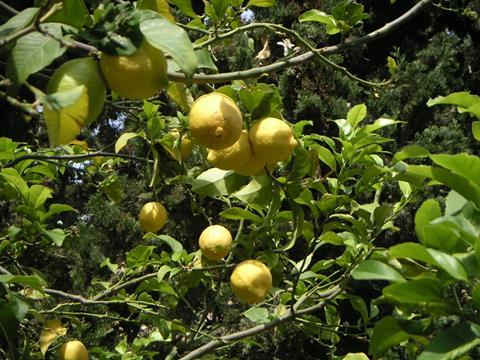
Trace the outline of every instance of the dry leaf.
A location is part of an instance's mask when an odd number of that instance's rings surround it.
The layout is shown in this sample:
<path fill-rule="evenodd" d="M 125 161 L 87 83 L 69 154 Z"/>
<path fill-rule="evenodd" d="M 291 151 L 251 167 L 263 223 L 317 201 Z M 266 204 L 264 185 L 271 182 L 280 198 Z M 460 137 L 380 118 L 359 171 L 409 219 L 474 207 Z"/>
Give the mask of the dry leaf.
<path fill-rule="evenodd" d="M 49 320 L 45 322 L 44 326 L 41 332 L 39 341 L 40 343 L 40 349 L 43 357 L 45 357 L 45 353 L 47 352 L 48 348 L 58 337 L 66 335 L 68 329 L 64 327 L 59 320 L 53 319 L 54 320 Z"/>

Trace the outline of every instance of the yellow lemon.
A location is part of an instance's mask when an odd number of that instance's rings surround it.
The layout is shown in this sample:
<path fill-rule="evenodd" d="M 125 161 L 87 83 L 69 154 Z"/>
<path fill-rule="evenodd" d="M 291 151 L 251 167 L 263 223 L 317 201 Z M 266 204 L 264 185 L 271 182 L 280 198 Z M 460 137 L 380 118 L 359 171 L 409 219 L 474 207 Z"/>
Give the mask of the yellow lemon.
<path fill-rule="evenodd" d="M 264 160 L 259 158 L 255 155 L 253 155 L 244 165 L 240 167 L 235 169 L 235 172 L 241 175 L 246 176 L 252 176 L 261 175 L 265 174 L 265 166 L 267 166 L 267 162 Z"/>
<path fill-rule="evenodd" d="M 52 146 L 70 143 L 81 131 L 83 127 L 97 120 L 103 108 L 105 100 L 106 88 L 97 62 L 90 58 L 80 58 L 65 62 L 54 72 L 47 85 L 47 94 L 59 93 L 63 93 L 63 96 L 70 94 L 79 94 L 78 98 L 66 106 L 61 107 L 54 103 L 47 103 L 44 113 L 49 139 Z"/>
<path fill-rule="evenodd" d="M 241 134 L 239 139 L 231 146 L 222 150 L 209 150 L 208 154 L 207 159 L 211 164 L 218 168 L 225 170 L 233 170 L 242 166 L 247 163 L 252 156 L 252 151 L 248 134 L 244 129 Z"/>
<path fill-rule="evenodd" d="M 203 230 L 199 238 L 199 246 L 202 251 L 203 255 L 209 260 L 218 261 L 228 255 L 233 241 L 232 237 L 228 229 L 220 225 L 212 225 Z"/>
<path fill-rule="evenodd" d="M 144 41 L 134 54 L 126 56 L 111 56 L 103 53 L 100 59 L 100 64 L 103 75 L 110 89 L 114 91 L 123 97 L 130 99 L 145 99 L 154 95 L 159 91 L 168 85 L 167 72 L 167 61 L 162 51 L 150 45 L 148 42 Z"/>
<path fill-rule="evenodd" d="M 285 122 L 277 118 L 267 117 L 256 122 L 251 128 L 249 132 L 249 137 L 255 154 L 260 158 L 270 163 L 273 163 L 286 160 L 288 159 L 294 150 L 298 143 L 293 134 L 291 127 Z"/>
<path fill-rule="evenodd" d="M 62 345 L 59 350 L 59 360 L 88 360 L 89 356 L 88 357 L 88 352 L 84 344 L 81 341 L 76 340 L 70 341 Z"/>
<path fill-rule="evenodd" d="M 189 114 L 190 132 L 199 144 L 210 149 L 219 150 L 224 149 L 232 145 L 239 139 L 242 132 L 243 121 L 241 112 L 235 102 L 230 98 L 223 94 L 214 92 L 200 97 L 193 104 Z"/>
<path fill-rule="evenodd" d="M 234 293 L 239 299 L 247 303 L 252 304 L 260 302 L 266 297 L 272 286 L 272 277 L 269 268 L 262 262 L 255 260 L 245 260 L 237 265 L 232 273 L 230 280 L 231 286 Z"/>
<path fill-rule="evenodd" d="M 148 202 L 141 208 L 139 216 L 139 222 L 142 229 L 146 232 L 156 232 L 163 228 L 167 220 L 167 213 L 165 207 L 159 202 Z"/>

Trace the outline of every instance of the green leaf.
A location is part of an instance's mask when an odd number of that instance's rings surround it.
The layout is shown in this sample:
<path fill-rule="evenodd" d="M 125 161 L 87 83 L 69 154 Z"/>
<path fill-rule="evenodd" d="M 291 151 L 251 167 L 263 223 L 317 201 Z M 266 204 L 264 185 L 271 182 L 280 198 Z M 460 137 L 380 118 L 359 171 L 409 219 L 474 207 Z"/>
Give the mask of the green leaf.
<path fill-rule="evenodd" d="M 276 0 L 250 0 L 247 4 L 246 8 L 247 7 L 255 6 L 258 7 L 270 7 L 275 6 L 276 2 Z"/>
<path fill-rule="evenodd" d="M 327 34 L 331 35 L 339 33 L 342 30 L 338 26 L 333 16 L 321 11 L 313 9 L 306 12 L 299 17 L 299 22 L 318 22 L 322 23 L 326 25 Z"/>
<path fill-rule="evenodd" d="M 0 275 L 0 282 L 6 284 L 16 284 L 28 287 L 30 287 L 43 293 L 43 288 L 46 284 L 40 277 L 33 275 L 15 275 L 7 274 L 5 275 Z"/>
<path fill-rule="evenodd" d="M 264 308 L 260 308 L 252 307 L 243 313 L 243 315 L 251 321 L 255 323 L 265 323 L 269 322 L 269 314 L 268 310 Z"/>
<path fill-rule="evenodd" d="M 0 38 L 6 37 L 6 36 L 23 28 L 30 24 L 33 20 L 38 12 L 39 8 L 32 7 L 30 8 L 26 8 L 16 15 L 12 17 L 6 22 L 0 26 Z"/>
<path fill-rule="evenodd" d="M 20 175 L 16 169 L 12 168 L 3 168 L 0 172 L 0 176 L 3 178 L 10 184 L 17 189 L 18 193 L 25 199 L 26 199 L 29 189 L 27 184 L 23 178 Z"/>
<path fill-rule="evenodd" d="M 186 85 L 182 83 L 170 82 L 167 89 L 167 93 L 170 98 L 178 105 L 179 105 L 182 110 L 188 113 L 193 102 L 193 98 L 190 93 Z"/>
<path fill-rule="evenodd" d="M 80 29 L 86 24 L 91 22 L 89 12 L 83 0 L 62 0 L 62 8 L 57 12 L 48 18 L 48 22 L 54 22 L 63 23 L 74 27 Z"/>
<path fill-rule="evenodd" d="M 468 276 L 460 261 L 455 257 L 440 251 L 433 249 L 426 248 L 420 244 L 407 242 L 390 247 L 389 253 L 392 257 L 399 258 L 408 258 L 424 262 L 442 269 L 457 280 L 468 281 Z"/>
<path fill-rule="evenodd" d="M 474 203 L 478 207 L 480 207 L 480 187 L 471 181 L 462 176 L 454 174 L 447 170 L 441 168 L 419 165 L 407 165 L 404 163 L 400 163 L 395 166 L 397 169 L 397 165 L 402 164 L 403 169 L 400 171 L 406 174 L 411 175 L 430 178 L 437 181 L 442 184 L 446 185 Z"/>
<path fill-rule="evenodd" d="M 109 198 L 111 200 L 117 203 L 118 203 L 122 200 L 123 196 L 123 188 L 116 174 L 111 174 L 99 184 L 99 189 L 103 191 Z"/>
<path fill-rule="evenodd" d="M 398 66 L 396 60 L 392 57 L 388 56 L 387 59 L 387 66 L 389 71 L 392 76 L 396 75 L 398 71 Z"/>
<path fill-rule="evenodd" d="M 201 68 L 210 70 L 214 72 L 214 73 L 218 73 L 218 69 L 214 62 L 210 53 L 207 48 L 203 48 L 203 49 L 194 51 L 198 61 L 198 68 Z"/>
<path fill-rule="evenodd" d="M 463 209 L 468 202 L 469 201 L 455 191 L 451 190 L 447 196 L 445 200 L 445 215 L 452 215 Z"/>
<path fill-rule="evenodd" d="M 464 321 L 457 325 L 448 328 L 433 338 L 420 355 L 419 355 L 418 360 L 453 360 L 459 358 L 480 344 L 480 326 L 476 324 Z"/>
<path fill-rule="evenodd" d="M 218 214 L 222 217 L 226 219 L 237 220 L 242 220 L 242 219 L 250 221 L 259 223 L 263 221 L 263 219 L 259 216 L 249 211 L 236 207 L 232 207 L 223 211 Z"/>
<path fill-rule="evenodd" d="M 7 77 L 12 80 L 14 87 L 17 88 L 26 81 L 29 75 L 38 71 L 51 64 L 57 58 L 65 52 L 67 48 L 63 46 L 55 39 L 50 36 L 44 35 L 38 32 L 33 32 L 18 39 L 10 54 L 7 63 Z M 63 37 L 61 24 L 52 23 L 42 25 L 42 28 L 54 36 L 59 38 Z"/>
<path fill-rule="evenodd" d="M 198 16 L 193 9 L 191 0 L 169 0 L 169 2 L 177 7 L 186 15 L 192 18 L 198 18 Z"/>
<path fill-rule="evenodd" d="M 394 282 L 404 282 L 405 280 L 395 269 L 388 265 L 380 261 L 376 260 L 365 260 L 356 267 L 352 274 L 352 275 L 355 280 L 384 280 Z"/>
<path fill-rule="evenodd" d="M 365 132 L 369 133 L 374 132 L 384 127 L 395 125 L 400 123 L 404 123 L 405 122 L 386 118 L 379 118 L 372 124 L 367 125 L 364 127 L 365 131 Z"/>
<path fill-rule="evenodd" d="M 120 152 L 121 149 L 127 145 L 128 141 L 136 137 L 141 136 L 143 136 L 141 134 L 137 133 L 127 132 L 129 133 L 123 133 L 117 140 L 115 144 L 115 151 L 116 153 Z"/>
<path fill-rule="evenodd" d="M 14 159 L 15 157 L 15 150 L 17 147 L 18 143 L 13 141 L 9 138 L 4 137 L 0 137 L 0 161 L 9 161 Z"/>
<path fill-rule="evenodd" d="M 373 332 L 369 346 L 369 353 L 373 354 L 375 358 L 379 358 L 391 347 L 397 345 L 406 340 L 409 339 L 410 335 L 401 329 L 396 319 L 388 315 L 376 323 Z"/>
<path fill-rule="evenodd" d="M 457 92 L 444 96 L 439 96 L 434 99 L 429 99 L 426 105 L 430 107 L 432 106 L 442 104 L 455 105 L 459 107 L 464 109 L 469 108 L 474 105 L 480 103 L 480 96 L 474 95 L 469 94 L 471 93 L 465 92 Z"/>
<path fill-rule="evenodd" d="M 421 146 L 417 145 L 411 145 L 405 147 L 400 151 L 396 153 L 395 152 L 394 158 L 395 162 L 402 161 L 406 159 L 417 158 L 424 158 L 430 156 L 430 154 L 427 149 Z"/>
<path fill-rule="evenodd" d="M 59 213 L 72 211 L 73 212 L 74 212 L 78 211 L 71 206 L 66 204 L 59 204 L 55 203 L 50 205 L 48 210 L 47 212 L 41 220 L 45 220 Z"/>
<path fill-rule="evenodd" d="M 43 206 L 46 200 L 53 197 L 52 196 L 53 189 L 51 189 L 42 185 L 34 185 L 29 189 L 27 197 L 27 204 L 31 206 L 33 209 L 37 209 Z"/>
<path fill-rule="evenodd" d="M 57 246 L 62 246 L 63 242 L 67 236 L 67 235 L 64 230 L 57 228 L 49 230 L 43 229 L 43 233 L 46 238 L 53 242 Z"/>
<path fill-rule="evenodd" d="M 237 174 L 232 171 L 227 171 L 216 168 L 211 168 L 198 176 L 192 183 L 192 190 L 201 195 L 213 196 L 214 195 L 228 195 L 240 189 L 248 180 L 247 178 Z"/>
<path fill-rule="evenodd" d="M 347 120 L 352 127 L 354 128 L 361 122 L 365 119 L 367 113 L 367 109 L 365 104 L 361 104 L 354 106 L 347 114 Z"/>
<path fill-rule="evenodd" d="M 172 237 L 168 235 L 162 235 L 154 235 L 155 237 L 168 245 L 174 253 L 181 253 L 183 250 L 183 245 L 178 241 Z M 148 234 L 147 233 L 146 238 L 148 238 Z"/>
<path fill-rule="evenodd" d="M 480 142 L 480 121 L 476 121 L 472 122 L 472 133 L 475 140 Z"/>
<path fill-rule="evenodd" d="M 337 164 L 334 156 L 327 148 L 320 145 L 315 144 L 310 146 L 313 149 L 317 152 L 319 159 L 333 170 L 336 171 Z"/>
<path fill-rule="evenodd" d="M 423 203 L 417 211 L 415 217 L 415 230 L 417 235 L 421 242 L 424 242 L 425 238 L 424 234 L 425 228 L 431 221 L 437 218 L 442 216 L 440 206 L 436 200 L 432 199 L 428 199 Z"/>
<path fill-rule="evenodd" d="M 139 245 L 127 253 L 127 263 L 130 268 L 135 268 L 140 267 L 145 265 L 149 257 L 152 255 L 153 251 L 156 247 L 157 246 L 153 246 Z"/>
<path fill-rule="evenodd" d="M 476 156 L 465 153 L 460 153 L 453 155 L 444 154 L 432 155 L 430 157 L 433 162 L 449 170 L 455 174 L 460 175 L 469 180 L 480 186 L 480 158 Z"/>
<path fill-rule="evenodd" d="M 382 291 L 386 300 L 399 306 L 414 308 L 427 312 L 427 313 L 436 311 L 447 312 L 450 310 L 451 306 L 444 300 L 443 295 L 444 288 L 440 280 L 436 278 L 421 278 L 423 279 L 412 280 L 407 282 L 397 283 L 385 287 Z"/>
<path fill-rule="evenodd" d="M 271 179 L 267 176 L 257 176 L 252 179 L 249 184 L 248 184 L 238 191 L 233 194 L 233 196 L 242 201 L 250 205 L 251 204 L 266 205 L 271 201 L 272 197 L 272 184 Z"/>
<path fill-rule="evenodd" d="M 150 19 L 152 20 L 143 21 L 140 25 L 140 30 L 149 44 L 161 50 L 170 55 L 177 64 L 188 77 L 193 76 L 197 67 L 197 58 L 193 49 L 193 47 L 187 34 L 183 29 L 164 18 Z"/>

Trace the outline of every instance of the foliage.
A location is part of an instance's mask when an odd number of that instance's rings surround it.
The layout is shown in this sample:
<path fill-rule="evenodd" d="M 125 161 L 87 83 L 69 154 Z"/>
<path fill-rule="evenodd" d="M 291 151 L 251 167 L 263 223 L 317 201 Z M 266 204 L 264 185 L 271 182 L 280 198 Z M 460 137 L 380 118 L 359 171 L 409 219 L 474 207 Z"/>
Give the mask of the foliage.
<path fill-rule="evenodd" d="M 428 47 L 384 54 L 381 67 L 355 63 L 365 54 L 362 45 L 341 45 L 372 40 L 372 35 L 362 37 L 377 19 L 397 9 L 397 3 L 380 10 L 348 0 L 317 5 L 315 1 L 282 4 L 273 0 L 233 0 L 196 2 L 175 0 L 157 2 L 158 14 L 153 3 L 104 3 L 69 0 L 31 4 L 0 26 L 1 102 L 9 118 L 23 119 L 27 132 L 0 138 L 0 356 L 12 359 L 49 359 L 69 340 L 81 339 L 93 359 L 164 359 L 221 358 L 324 358 L 341 359 L 390 358 L 450 359 L 478 354 L 479 339 L 480 275 L 480 158 L 472 152 L 480 138 L 480 96 L 463 90 L 476 82 L 461 77 L 476 51 L 472 39 L 444 31 L 434 34 L 424 27 L 421 36 L 431 35 Z M 288 160 L 268 165 L 261 176 L 242 176 L 234 171 L 216 169 L 207 162 L 207 149 L 196 143 L 189 158 L 182 153 L 183 139 L 191 139 L 188 114 L 194 99 L 213 90 L 226 95 L 239 106 L 246 131 L 260 118 L 288 119 L 297 145 Z M 131 101 L 101 90 L 93 97 L 81 79 L 70 88 L 46 94 L 48 81 L 63 64 L 86 58 L 98 60 L 100 50 L 112 56 L 133 54 L 143 41 L 168 54 L 168 89 L 148 99 Z M 273 286 L 265 299 L 252 307 L 236 298 L 228 282 L 234 266 L 252 258 L 269 267 Z M 233 234 L 234 245 L 224 259 L 207 260 L 197 245 L 200 233 L 211 224 L 221 224 Z M 102 114 L 86 122 L 84 113 L 71 137 L 47 143 L 63 124 L 60 116 L 54 127 L 46 120 L 48 109 L 77 118 L 70 105 L 84 110 L 105 101 Z M 160 201 L 168 212 L 168 221 L 159 233 L 142 232 L 137 217 L 144 203 Z M 476 25 L 478 4 L 471 2 L 451 9 Z M 426 0 L 411 9 L 408 18 L 430 5 Z M 395 18 L 382 30 L 387 37 L 399 21 Z M 439 26 L 440 16 L 427 15 L 431 27 Z M 338 44 L 317 50 L 316 43 Z M 273 39 L 280 47 L 270 49 Z"/>

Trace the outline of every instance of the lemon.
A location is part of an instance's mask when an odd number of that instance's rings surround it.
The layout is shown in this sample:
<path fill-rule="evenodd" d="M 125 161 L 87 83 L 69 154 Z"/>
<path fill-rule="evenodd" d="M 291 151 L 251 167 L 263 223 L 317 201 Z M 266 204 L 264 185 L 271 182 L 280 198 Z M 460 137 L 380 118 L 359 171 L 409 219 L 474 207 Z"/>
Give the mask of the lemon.
<path fill-rule="evenodd" d="M 183 134 L 180 141 L 179 152 L 175 151 L 175 149 L 169 150 L 171 149 L 167 149 L 167 154 L 173 159 L 178 161 L 179 159 L 179 154 L 181 160 L 184 161 L 190 156 L 193 150 L 193 145 L 194 145 L 191 139 L 185 134 Z M 178 137 L 179 139 L 180 133 L 176 128 L 168 132 L 174 136 L 177 141 Z"/>
<path fill-rule="evenodd" d="M 269 268 L 263 263 L 257 260 L 245 260 L 237 265 L 232 273 L 230 280 L 231 286 L 234 293 L 239 299 L 247 303 L 252 304 L 260 302 L 266 297 L 272 286 L 272 277 Z"/>
<path fill-rule="evenodd" d="M 243 121 L 241 112 L 233 100 L 224 94 L 214 92 L 200 97 L 192 105 L 189 116 L 190 128 L 190 132 L 199 144 L 210 149 L 221 150 L 226 148 L 234 144 L 239 139 L 242 132 Z"/>
<path fill-rule="evenodd" d="M 142 229 L 146 232 L 156 232 L 163 228 L 167 220 L 167 213 L 165 207 L 159 202 L 148 202 L 141 208 L 139 216 L 139 222 Z"/>
<path fill-rule="evenodd" d="M 235 168 L 235 172 L 241 175 L 246 176 L 252 176 L 261 175 L 265 174 L 265 166 L 267 166 L 267 162 L 264 160 L 259 158 L 255 155 L 253 155 L 244 165 L 236 169 Z"/>
<path fill-rule="evenodd" d="M 168 85 L 167 72 L 167 61 L 162 51 L 150 45 L 148 42 L 144 41 L 134 54 L 126 56 L 111 56 L 103 53 L 100 59 L 101 69 L 109 88 L 121 96 L 130 99 L 145 99 L 154 95 L 159 91 Z"/>
<path fill-rule="evenodd" d="M 239 139 L 231 146 L 227 148 L 220 150 L 209 150 L 208 154 L 207 159 L 211 164 L 218 168 L 225 170 L 233 170 L 237 168 L 241 167 L 253 156 L 248 134 L 244 129 L 241 134 Z"/>
<path fill-rule="evenodd" d="M 89 356 L 88 357 L 88 352 L 84 344 L 81 341 L 76 340 L 70 341 L 62 345 L 59 350 L 59 360 L 88 360 Z"/>
<path fill-rule="evenodd" d="M 203 255 L 209 260 L 218 261 L 228 255 L 233 241 L 232 237 L 228 229 L 220 225 L 212 225 L 203 230 L 199 238 L 199 246 L 202 251 Z"/>
<path fill-rule="evenodd" d="M 267 117 L 256 122 L 251 128 L 249 132 L 249 137 L 255 154 L 260 158 L 270 163 L 273 163 L 286 160 L 288 159 L 294 150 L 298 143 L 293 134 L 291 127 L 285 122 L 279 119 L 271 117 Z"/>
<path fill-rule="evenodd" d="M 75 92 L 77 87 L 81 87 L 80 92 L 80 96 L 73 103 L 61 108 L 56 108 L 51 106 L 47 103 L 44 113 L 49 139 L 52 146 L 67 144 L 79 134 L 84 126 L 96 121 L 103 108 L 105 101 L 106 88 L 97 62 L 90 58 L 80 58 L 65 62 L 54 72 L 47 85 L 47 94 Z"/>

